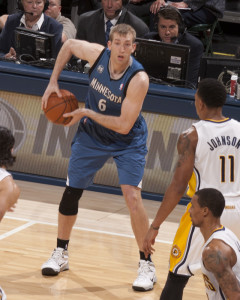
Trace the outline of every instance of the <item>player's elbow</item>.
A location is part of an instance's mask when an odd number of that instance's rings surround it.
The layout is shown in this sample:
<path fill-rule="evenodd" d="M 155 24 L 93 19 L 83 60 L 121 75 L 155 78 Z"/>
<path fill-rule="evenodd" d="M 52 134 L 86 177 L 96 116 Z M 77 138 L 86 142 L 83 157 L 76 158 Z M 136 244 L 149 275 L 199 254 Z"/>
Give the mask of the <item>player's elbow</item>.
<path fill-rule="evenodd" d="M 130 132 L 131 128 L 128 126 L 122 126 L 120 127 L 118 132 L 121 134 L 126 135 Z"/>
<path fill-rule="evenodd" d="M 128 134 L 130 130 L 120 130 L 119 133 L 123 135 L 127 135 Z"/>

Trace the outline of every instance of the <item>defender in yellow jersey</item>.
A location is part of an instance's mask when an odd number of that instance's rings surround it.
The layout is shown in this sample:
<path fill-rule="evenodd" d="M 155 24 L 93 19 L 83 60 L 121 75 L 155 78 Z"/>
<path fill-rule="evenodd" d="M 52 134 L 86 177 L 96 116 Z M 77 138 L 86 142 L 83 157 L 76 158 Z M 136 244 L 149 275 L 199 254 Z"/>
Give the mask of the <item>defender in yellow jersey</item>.
<path fill-rule="evenodd" d="M 180 135 L 177 145 L 179 156 L 175 171 L 170 185 L 167 190 L 164 196 L 163 201 L 145 238 L 143 247 L 146 255 L 154 251 L 153 245 L 158 232 L 159 227 L 179 202 L 189 184 L 188 194 L 191 198 L 197 190 L 204 188 L 215 188 L 221 191 L 225 198 L 226 204 L 221 220 L 223 225 L 229 228 L 240 238 L 240 228 L 239 224 L 240 210 L 240 122 L 224 117 L 222 113 L 222 108 L 226 100 L 226 91 L 224 86 L 218 81 L 214 79 L 204 79 L 199 84 L 195 97 L 195 105 L 197 113 L 201 121 L 194 124 L 186 131 Z M 201 255 L 201 251 L 204 241 L 199 229 L 192 225 L 191 219 L 189 213 L 190 204 L 189 204 L 182 218 L 173 242 L 170 257 L 170 267 L 167 281 L 161 295 L 160 300 L 182 300 L 183 290 L 188 280 L 193 274 L 193 266 L 199 266 Z"/>

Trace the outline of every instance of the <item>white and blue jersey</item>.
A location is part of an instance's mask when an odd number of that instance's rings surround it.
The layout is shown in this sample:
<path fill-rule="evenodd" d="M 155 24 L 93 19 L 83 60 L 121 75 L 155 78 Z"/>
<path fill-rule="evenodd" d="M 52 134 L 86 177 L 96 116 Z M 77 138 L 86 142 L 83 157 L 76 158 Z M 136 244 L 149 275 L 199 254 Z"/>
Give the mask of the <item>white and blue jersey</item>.
<path fill-rule="evenodd" d="M 146 145 L 147 139 L 147 127 L 144 119 L 140 113 L 132 128 L 128 134 L 121 134 L 104 127 L 90 119 L 85 117 L 81 119 L 77 132 L 72 143 L 72 152 L 69 163 L 67 185 L 72 187 L 85 189 L 91 184 L 96 173 L 111 156 L 117 165 L 120 185 L 124 184 L 141 187 L 141 183 L 145 165 L 145 157 L 147 153 L 147 149 Z M 111 78 L 109 71 L 110 49 L 104 49 L 90 70 L 89 75 L 90 81 L 85 107 L 101 114 L 115 116 L 120 116 L 121 112 L 121 108 L 126 95 L 127 89 L 130 81 L 137 72 L 144 71 L 142 65 L 137 62 L 134 58 L 131 58 L 131 63 L 122 76 L 122 77 L 116 80 Z"/>
<path fill-rule="evenodd" d="M 240 244 L 239 240 L 234 233 L 227 228 L 226 228 L 222 226 L 222 227 L 215 231 L 213 233 L 203 246 L 203 250 L 213 239 L 221 240 L 232 248 L 236 255 L 237 260 L 235 264 L 232 268 L 233 273 L 236 275 L 238 281 L 240 282 Z M 227 300 L 227 298 L 224 294 L 220 287 L 218 282 L 213 273 L 208 271 L 205 267 L 202 260 L 201 261 L 201 267 L 207 295 L 209 300 Z"/>

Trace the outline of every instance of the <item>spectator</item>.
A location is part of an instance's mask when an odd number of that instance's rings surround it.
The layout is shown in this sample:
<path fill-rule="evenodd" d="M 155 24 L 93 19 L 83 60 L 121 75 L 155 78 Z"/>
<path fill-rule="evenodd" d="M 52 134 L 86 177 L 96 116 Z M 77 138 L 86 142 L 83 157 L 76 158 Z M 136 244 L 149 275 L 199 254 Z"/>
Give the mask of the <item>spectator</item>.
<path fill-rule="evenodd" d="M 77 28 L 79 16 L 83 13 L 93 10 L 95 10 L 101 7 L 101 0 L 87 0 L 89 1 L 83 0 L 73 0 L 72 2 L 71 15 L 71 19 L 75 26 Z"/>
<path fill-rule="evenodd" d="M 142 19 L 146 22 L 149 23 L 150 12 L 150 8 L 154 0 L 130 0 L 126 6 L 127 10 L 128 10 L 137 16 Z"/>
<path fill-rule="evenodd" d="M 140 19 L 127 10 L 123 5 L 125 3 L 124 0 L 112 1 L 114 0 L 101 0 L 102 8 L 97 10 L 88 12 L 81 15 L 79 19 L 77 30 L 77 39 L 85 40 L 91 42 L 100 44 L 106 46 L 108 39 L 108 33 L 110 32 L 110 28 L 106 25 L 107 22 L 112 26 L 117 24 L 124 23 L 132 26 L 135 30 L 138 37 L 143 37 L 149 30 L 148 26 Z M 109 28 L 109 32 L 107 29 Z"/>
<path fill-rule="evenodd" d="M 14 32 L 15 28 L 19 26 L 34 30 L 39 30 L 43 32 L 50 33 L 55 35 L 55 43 L 56 55 L 60 49 L 62 44 L 61 40 L 62 34 L 62 25 L 52 18 L 44 14 L 43 13 L 44 7 L 47 0 L 37 0 L 31 1 L 25 0 L 21 0 L 22 8 L 21 7 L 22 12 L 19 12 L 8 16 L 7 20 L 3 29 L 0 35 L 0 54 L 5 56 L 5 58 L 9 58 L 16 59 Z"/>
<path fill-rule="evenodd" d="M 63 25 L 62 39 L 62 43 L 63 43 L 68 39 L 75 38 L 76 36 L 76 28 L 75 26 L 69 18 L 65 18 L 67 17 L 61 15 L 61 0 L 50 0 L 49 3 L 47 10 L 46 9 L 45 14 L 53 18 Z"/>
<path fill-rule="evenodd" d="M 222 18 L 225 8 L 225 0 L 200 0 L 196 1 L 192 0 L 185 0 L 181 2 L 171 2 L 170 5 L 182 10 L 180 11 L 183 17 L 186 27 L 189 28 L 197 24 L 210 24 L 214 22 L 218 18 Z M 161 6 L 165 6 L 166 2 L 163 0 L 156 0 L 152 5 L 150 9 L 153 14 L 157 13 Z"/>
<path fill-rule="evenodd" d="M 189 66 L 188 71 L 188 75 L 187 79 L 190 84 L 196 87 L 198 80 L 198 75 L 200 66 L 201 58 L 203 54 L 204 48 L 201 41 L 186 31 L 184 23 L 182 17 L 180 13 L 176 8 L 169 6 L 159 9 L 158 20 L 158 32 L 151 32 L 146 35 L 145 34 L 145 38 L 159 40 L 166 43 L 173 43 L 190 46 Z"/>

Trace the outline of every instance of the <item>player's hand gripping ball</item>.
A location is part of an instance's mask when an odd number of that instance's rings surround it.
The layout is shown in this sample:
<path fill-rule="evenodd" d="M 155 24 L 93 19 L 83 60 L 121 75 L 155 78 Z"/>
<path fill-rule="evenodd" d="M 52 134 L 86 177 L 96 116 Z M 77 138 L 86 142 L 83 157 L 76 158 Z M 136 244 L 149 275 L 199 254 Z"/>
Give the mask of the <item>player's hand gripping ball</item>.
<path fill-rule="evenodd" d="M 71 112 L 77 109 L 78 109 L 78 101 L 75 96 L 71 92 L 67 90 L 61 89 L 60 91 L 62 95 L 62 98 L 58 97 L 56 93 L 55 92 L 53 93 L 49 96 L 46 108 L 44 108 L 44 112 L 47 119 L 53 123 L 56 124 L 60 124 L 65 125 L 69 123 L 71 121 L 72 117 L 63 118 L 63 114 Z"/>

